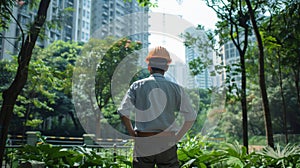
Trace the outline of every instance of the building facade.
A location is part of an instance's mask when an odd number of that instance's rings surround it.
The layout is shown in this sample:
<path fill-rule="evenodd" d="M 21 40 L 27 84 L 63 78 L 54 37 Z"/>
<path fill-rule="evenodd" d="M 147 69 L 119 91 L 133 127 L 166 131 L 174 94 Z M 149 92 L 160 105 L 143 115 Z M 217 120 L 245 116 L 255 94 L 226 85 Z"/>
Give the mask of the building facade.
<path fill-rule="evenodd" d="M 74 1 L 73 8 L 74 6 L 73 21 L 73 31 L 71 31 L 72 33 L 73 41 L 87 42 L 90 38 L 91 23 L 92 21 L 91 17 L 92 9 L 92 5 L 91 0 L 85 0 L 77 1 L 72 0 L 70 1 Z"/>
<path fill-rule="evenodd" d="M 241 75 L 240 71 L 235 71 L 236 69 L 240 69 L 240 55 L 237 48 L 236 47 L 232 41 L 230 41 L 221 46 L 219 50 L 219 54 L 221 55 L 223 64 L 229 67 L 231 71 L 226 74 L 226 71 L 224 77 L 223 76 L 225 82 L 226 78 L 230 78 L 229 77 L 232 79 L 230 81 L 232 85 L 234 82 L 238 88 L 241 88 Z M 248 37 L 248 41 L 249 43 L 256 42 L 256 39 L 254 35 Z M 244 39 L 240 39 L 240 41 L 242 40 Z"/>
<path fill-rule="evenodd" d="M 204 89 L 213 87 L 212 86 L 212 78 L 210 74 L 211 70 L 212 72 L 213 65 L 212 65 L 202 70 L 200 74 L 193 76 L 188 77 L 187 82 L 187 87 L 190 88 L 200 88 Z M 198 48 L 198 42 L 195 42 L 197 43 L 191 46 L 186 46 L 185 49 L 186 62 L 187 64 L 197 58 L 204 59 L 202 60 L 206 60 L 208 59 L 213 60 L 213 52 L 209 49 L 202 49 Z M 204 32 L 200 30 L 195 29 L 194 27 L 189 27 L 191 28 L 186 29 L 185 33 L 188 33 L 191 37 L 201 39 L 201 43 L 205 42 L 206 37 Z"/>
<path fill-rule="evenodd" d="M 45 47 L 57 40 L 83 42 L 87 42 L 90 37 L 91 7 L 91 0 L 51 0 L 47 13 L 47 19 L 48 25 L 45 25 L 44 38 L 39 38 L 36 44 L 41 47 Z M 7 31 L 1 33 L 0 41 L 1 45 L 0 52 L 0 58 L 10 59 L 11 55 L 15 55 L 19 52 L 21 44 L 20 39 L 19 39 L 22 35 L 20 29 L 17 24 L 14 20 L 12 20 Z M 24 32 L 26 32 L 28 28 L 28 24 L 33 23 L 36 12 L 28 7 L 30 6 L 26 4 L 20 7 L 16 6 L 13 9 L 13 14 L 20 24 Z M 51 27 L 49 23 L 50 21 L 57 26 Z"/>
<path fill-rule="evenodd" d="M 227 43 L 220 47 L 219 52 L 222 58 L 223 65 L 226 66 L 230 67 L 230 72 L 224 72 L 223 80 L 225 81 L 226 79 L 230 78 L 230 84 L 231 86 L 234 82 L 238 88 L 241 88 L 241 74 L 239 73 L 232 73 L 236 70 L 234 69 L 241 68 L 238 66 L 240 62 L 240 56 L 238 51 L 232 41 L 227 42 Z"/>
<path fill-rule="evenodd" d="M 118 38 L 128 37 L 134 41 L 141 41 L 144 48 L 148 48 L 148 38 L 149 34 L 148 32 L 149 28 L 148 21 L 148 13 L 149 9 L 147 7 L 143 7 L 139 6 L 138 2 L 134 1 L 129 2 L 125 2 L 122 0 L 92 0 L 92 16 L 93 20 L 91 24 L 91 33 L 93 37 L 98 38 L 102 38 L 106 37 L 111 36 Z"/>

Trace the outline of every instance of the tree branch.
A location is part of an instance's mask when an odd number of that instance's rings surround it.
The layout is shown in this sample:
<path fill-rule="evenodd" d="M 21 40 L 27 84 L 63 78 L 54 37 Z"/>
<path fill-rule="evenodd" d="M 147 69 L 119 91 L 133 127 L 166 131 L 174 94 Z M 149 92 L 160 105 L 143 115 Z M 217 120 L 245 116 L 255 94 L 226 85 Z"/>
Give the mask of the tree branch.
<path fill-rule="evenodd" d="M 22 36 L 22 42 L 21 47 L 25 46 L 24 45 L 25 37 L 24 31 L 18 20 L 16 19 L 10 10 L 10 8 L 9 10 L 7 6 L 4 6 L 7 11 L 9 14 L 13 19 L 16 23 L 20 29 Z"/>

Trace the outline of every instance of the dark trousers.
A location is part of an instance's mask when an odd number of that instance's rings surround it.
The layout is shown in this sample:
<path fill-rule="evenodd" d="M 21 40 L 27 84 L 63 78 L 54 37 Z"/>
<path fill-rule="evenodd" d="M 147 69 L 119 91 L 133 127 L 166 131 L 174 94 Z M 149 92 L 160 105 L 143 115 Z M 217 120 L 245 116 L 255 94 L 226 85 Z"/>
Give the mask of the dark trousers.
<path fill-rule="evenodd" d="M 160 153 L 154 155 L 141 157 L 134 157 L 133 160 L 133 167 L 136 168 L 154 168 L 155 166 L 155 165 L 159 168 L 179 168 L 179 163 L 177 155 L 177 147 L 175 144 L 174 146 Z"/>

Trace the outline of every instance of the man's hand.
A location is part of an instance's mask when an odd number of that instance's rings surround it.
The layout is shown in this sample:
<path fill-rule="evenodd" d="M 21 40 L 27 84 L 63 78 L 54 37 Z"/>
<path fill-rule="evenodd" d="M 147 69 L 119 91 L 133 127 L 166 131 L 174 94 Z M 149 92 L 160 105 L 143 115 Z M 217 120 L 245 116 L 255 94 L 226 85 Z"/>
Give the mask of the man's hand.
<path fill-rule="evenodd" d="M 194 122 L 195 121 L 185 121 L 181 129 L 177 132 L 175 136 L 176 136 L 177 143 L 185 134 L 192 126 Z"/>
<path fill-rule="evenodd" d="M 121 120 L 122 120 L 130 136 L 131 136 L 135 137 L 136 135 L 136 133 L 133 128 L 131 121 L 128 117 L 124 116 L 121 116 Z"/>

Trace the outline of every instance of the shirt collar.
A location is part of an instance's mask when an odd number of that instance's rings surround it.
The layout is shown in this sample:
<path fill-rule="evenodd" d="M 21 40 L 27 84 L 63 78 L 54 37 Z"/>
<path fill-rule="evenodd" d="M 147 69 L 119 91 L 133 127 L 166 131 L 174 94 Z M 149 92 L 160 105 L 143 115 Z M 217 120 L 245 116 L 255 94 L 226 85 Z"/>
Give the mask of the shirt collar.
<path fill-rule="evenodd" d="M 159 73 L 155 73 L 150 75 L 152 77 L 160 77 L 165 78 L 164 75 L 163 75 Z"/>

